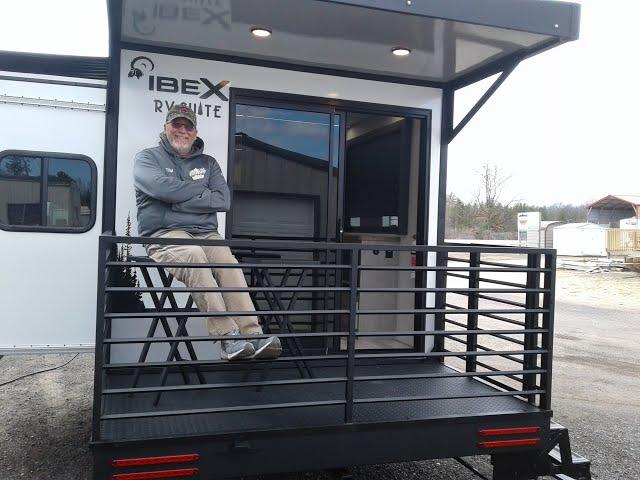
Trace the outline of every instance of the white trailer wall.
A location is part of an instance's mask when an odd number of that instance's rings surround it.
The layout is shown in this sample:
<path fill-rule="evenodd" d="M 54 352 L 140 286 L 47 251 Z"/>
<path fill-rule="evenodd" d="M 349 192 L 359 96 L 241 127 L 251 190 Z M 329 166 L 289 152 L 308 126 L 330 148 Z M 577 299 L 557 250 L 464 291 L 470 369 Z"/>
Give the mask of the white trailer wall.
<path fill-rule="evenodd" d="M 135 225 L 135 197 L 132 180 L 133 158 L 138 151 L 157 144 L 164 122 L 168 104 L 185 102 L 202 106 L 203 112 L 198 118 L 198 133 L 205 143 L 205 152 L 215 157 L 226 175 L 228 165 L 229 103 L 213 95 L 203 100 L 198 96 L 149 90 L 150 75 L 154 76 L 156 84 L 159 77 L 176 79 L 180 86 L 185 79 L 199 81 L 204 78 L 214 85 L 224 80 L 229 82 L 220 92 L 228 98 L 230 87 L 375 103 L 432 110 L 431 159 L 431 175 L 430 198 L 430 245 L 437 242 L 437 213 L 440 143 L 441 89 L 291 71 L 232 63 L 124 50 L 122 54 L 121 65 L 119 120 L 117 201 L 116 229 L 122 234 L 128 213 Z M 134 58 L 142 56 L 153 62 L 153 70 L 139 65 L 146 60 L 140 60 L 135 64 L 142 73 L 141 77 L 129 76 Z M 209 89 L 201 81 L 199 86 L 190 81 L 191 91 L 197 89 L 201 95 Z M 219 214 L 220 233 L 224 235 L 224 214 Z M 168 80 L 165 87 L 168 91 L 171 87 Z"/>
<path fill-rule="evenodd" d="M 231 63 L 125 50 L 121 57 L 116 223 L 117 233 L 123 234 L 127 216 L 132 218 L 134 235 L 137 231 L 135 199 L 132 177 L 134 155 L 141 149 L 157 145 L 159 134 L 162 130 L 168 105 L 184 102 L 194 104 L 198 112 L 202 106 L 202 113 L 198 118 L 199 136 L 205 141 L 205 152 L 216 158 L 226 177 L 228 166 L 229 103 L 214 94 L 202 100 L 201 95 L 208 90 L 206 82 L 216 85 L 223 81 L 229 82 L 220 92 L 229 98 L 229 87 L 239 88 L 383 104 L 432 110 L 432 116 L 429 200 L 429 245 L 437 244 L 438 181 L 439 175 L 441 99 L 441 89 L 284 70 Z M 181 88 L 184 83 L 194 95 L 157 90 L 158 77 L 175 79 Z M 189 331 L 194 335 L 205 335 L 204 320 Z M 224 235 L 225 215 L 219 214 L 220 233 Z M 173 80 L 167 80 L 162 89 L 170 91 Z M 133 68 L 138 68 L 140 76 L 128 76 Z M 140 321 L 138 333 L 142 334 L 146 327 Z M 113 334 L 119 334 L 115 324 Z M 429 261 L 435 262 L 435 254 Z M 429 281 L 436 281 L 433 275 Z"/>
<path fill-rule="evenodd" d="M 102 189 L 105 89 L 0 79 L 0 150 L 23 150 L 80 154 L 90 157 L 97 167 L 97 200 L 96 223 L 90 231 L 81 233 L 21 232 L 0 230 L 0 354 L 40 350 L 53 351 L 71 351 L 91 348 L 94 343 L 98 237 L 101 229 Z M 0 72 L 0 76 L 63 80 L 88 83 L 80 79 L 73 79 Z M 51 101 L 74 102 L 74 108 L 65 108 L 43 105 Z M 24 104 L 15 103 L 15 98 L 23 97 Z M 98 111 L 90 111 L 82 107 L 94 108 Z M 105 82 L 89 81 L 94 85 Z"/>

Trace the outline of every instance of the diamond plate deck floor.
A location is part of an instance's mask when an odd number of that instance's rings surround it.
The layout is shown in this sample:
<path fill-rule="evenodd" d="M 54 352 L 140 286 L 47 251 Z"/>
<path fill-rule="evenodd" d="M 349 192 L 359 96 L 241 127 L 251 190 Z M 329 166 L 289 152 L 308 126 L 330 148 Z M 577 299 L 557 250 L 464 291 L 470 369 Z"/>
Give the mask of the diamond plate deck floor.
<path fill-rule="evenodd" d="M 176 436 L 338 425 L 343 423 L 344 405 L 333 405 L 265 410 L 107 420 L 101 422 L 101 439 L 106 441 L 133 440 Z M 157 406 L 153 407 L 154 393 L 121 394 L 104 396 L 103 415 L 215 408 L 222 407 L 341 400 L 345 399 L 345 383 L 321 383 L 262 387 L 261 391 L 253 387 L 173 392 L 165 392 Z M 488 415 L 534 412 L 538 409 L 514 397 L 491 397 L 407 401 L 395 401 L 387 403 L 354 404 L 354 423 L 371 423 L 393 421 L 411 421 L 446 417 Z M 384 397 L 439 396 L 458 396 L 496 393 L 496 389 L 471 377 L 398 380 L 380 380 L 355 382 L 354 399 Z M 392 362 L 387 364 L 357 365 L 355 376 L 396 375 L 420 373 L 452 373 L 451 369 L 439 363 L 429 362 Z M 247 364 L 205 373 L 208 383 L 260 381 L 262 370 L 254 367 L 247 378 Z M 316 361 L 312 365 L 315 378 L 341 377 L 345 375 L 345 367 Z M 279 363 L 269 370 L 268 381 L 300 378 L 297 370 L 286 362 Z M 126 388 L 130 386 L 132 377 L 126 374 L 112 374 L 107 377 L 107 388 Z M 158 385 L 160 373 L 149 373 L 141 376 L 140 387 Z M 171 373 L 168 385 L 182 385 L 182 379 L 178 373 Z"/>

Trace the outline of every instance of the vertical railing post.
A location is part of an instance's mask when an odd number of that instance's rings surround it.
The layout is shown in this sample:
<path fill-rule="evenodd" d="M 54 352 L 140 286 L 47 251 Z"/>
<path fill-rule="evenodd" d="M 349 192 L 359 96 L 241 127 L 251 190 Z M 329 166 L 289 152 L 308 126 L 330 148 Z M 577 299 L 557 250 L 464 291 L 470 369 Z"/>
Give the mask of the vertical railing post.
<path fill-rule="evenodd" d="M 440 310 L 444 310 L 446 306 L 446 291 L 438 291 L 435 295 L 435 309 Z M 436 313 L 434 319 L 434 330 L 439 331 L 444 331 L 446 328 L 445 317 L 445 313 Z M 446 288 L 447 276 L 446 270 L 436 270 L 436 288 Z M 436 253 L 436 265 L 439 267 L 446 267 L 448 263 L 447 257 L 449 252 L 441 250 Z M 443 352 L 445 348 L 444 349 L 445 335 L 435 335 L 433 352 Z M 444 357 L 438 357 L 440 362 L 444 362 Z"/>
<path fill-rule="evenodd" d="M 414 283 L 415 287 L 421 289 L 427 287 L 427 270 L 414 270 Z M 414 308 L 417 310 L 424 310 L 427 306 L 427 296 L 425 292 L 421 291 L 414 294 Z M 414 315 L 414 331 L 422 331 L 426 330 L 426 313 L 422 312 Z M 426 339 L 425 335 L 414 335 L 413 340 L 414 348 L 416 352 L 425 352 Z M 428 257 L 428 252 L 421 250 L 416 250 L 415 253 L 416 266 L 423 266 L 427 265 Z"/>
<path fill-rule="evenodd" d="M 347 340 L 347 377 L 346 388 L 345 423 L 351 423 L 353 419 L 354 376 L 355 363 L 356 321 L 357 317 L 358 295 L 358 279 L 359 273 L 358 268 L 359 264 L 360 250 L 356 247 L 351 248 L 350 289 L 349 322 L 349 334 Z"/>
<path fill-rule="evenodd" d="M 540 267 L 541 255 L 531 253 L 527 255 L 527 268 L 532 269 L 527 272 L 526 288 L 529 290 L 540 288 Z M 526 291 L 525 309 L 530 310 L 539 308 L 539 292 Z M 525 350 L 534 350 L 538 348 L 537 333 L 527 332 L 524 337 Z M 528 330 L 538 328 L 538 314 L 527 311 L 525 314 L 525 329 Z M 537 368 L 537 354 L 524 354 L 523 370 L 531 370 Z M 523 386 L 524 390 L 533 390 L 536 386 L 536 374 L 527 373 L 523 375 Z M 535 395 L 528 395 L 528 402 L 535 405 Z"/>
<path fill-rule="evenodd" d="M 102 414 L 102 392 L 104 376 L 103 367 L 103 362 L 105 354 L 104 336 L 105 334 L 105 286 L 107 278 L 106 266 L 107 256 L 110 251 L 109 244 L 102 237 L 99 238 L 98 257 L 97 291 L 96 312 L 95 354 L 94 363 L 94 392 L 93 407 L 92 430 L 92 441 L 96 441 L 100 439 L 100 418 Z"/>
<path fill-rule="evenodd" d="M 469 288 L 475 291 L 468 291 L 468 310 L 477 310 L 479 306 L 479 301 L 478 292 L 480 281 L 480 273 L 477 269 L 480 265 L 480 252 L 470 252 L 469 257 L 470 262 L 469 279 Z M 477 343 L 478 335 L 475 333 L 468 333 L 466 341 L 466 349 L 467 353 L 477 351 Z M 468 313 L 467 318 L 467 331 L 478 329 L 478 313 Z M 466 355 L 466 372 L 475 372 L 477 369 L 477 355 Z"/>
<path fill-rule="evenodd" d="M 334 277 L 333 286 L 339 287 L 341 288 L 345 286 L 345 275 L 344 270 L 335 268 L 334 273 Z M 332 331 L 335 332 L 343 330 L 343 316 L 340 314 L 333 314 L 333 320 Z M 336 291 L 334 297 L 334 309 L 339 310 L 344 308 L 343 301 L 344 297 L 342 291 Z M 345 260 L 345 250 L 335 249 L 336 260 L 335 264 L 344 264 Z M 341 348 L 341 337 L 332 337 L 332 349 L 337 352 L 339 352 Z"/>
<path fill-rule="evenodd" d="M 105 269 L 105 275 L 102 287 L 118 285 L 115 278 L 118 274 L 118 269 Z M 108 255 L 105 251 L 105 258 L 109 259 L 118 260 L 118 245 L 112 242 L 107 249 Z M 105 293 L 104 296 L 105 302 L 103 312 L 113 312 L 114 295 L 112 295 Z M 104 338 L 111 338 L 112 332 L 112 318 L 104 318 Z M 111 357 L 112 345 L 107 343 L 104 347 L 104 354 L 103 361 L 106 363 L 111 363 Z M 128 262 L 128 257 L 123 256 L 123 260 L 126 258 Z M 122 268 L 126 271 L 126 267 L 117 267 Z"/>
<path fill-rule="evenodd" d="M 548 352 L 542 356 L 541 367 L 546 371 L 541 378 L 541 388 L 546 392 L 542 395 L 540 408 L 551 409 L 553 349 L 554 323 L 555 301 L 556 253 L 552 254 L 545 254 L 545 264 L 544 285 L 545 292 L 543 298 L 543 307 L 545 311 L 543 315 L 543 329 L 548 331 L 542 334 L 542 348 Z"/>

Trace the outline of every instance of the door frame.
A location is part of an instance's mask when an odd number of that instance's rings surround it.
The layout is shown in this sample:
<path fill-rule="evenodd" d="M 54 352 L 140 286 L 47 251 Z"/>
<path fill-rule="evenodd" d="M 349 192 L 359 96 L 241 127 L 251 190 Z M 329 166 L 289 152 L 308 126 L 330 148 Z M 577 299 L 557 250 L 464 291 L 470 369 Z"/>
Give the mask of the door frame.
<path fill-rule="evenodd" d="M 399 116 L 420 120 L 419 151 L 416 233 L 416 245 L 426 245 L 429 237 L 429 226 L 431 166 L 432 110 L 420 108 L 303 95 L 239 88 L 229 88 L 229 121 L 228 144 L 227 180 L 233 204 L 235 153 L 236 105 L 245 102 L 261 106 L 288 109 L 296 109 L 320 113 L 341 114 L 343 118 L 340 128 L 340 137 L 345 139 L 346 119 L 345 112 Z M 339 172 L 336 220 L 342 219 L 344 212 L 344 168 L 341 161 L 345 157 L 346 142 L 339 144 Z M 421 331 L 426 329 L 426 314 L 415 314 L 414 319 L 414 331 Z M 416 288 L 427 286 L 427 276 L 425 271 L 415 273 Z M 422 309 L 426 303 L 426 292 L 416 292 L 415 297 L 415 308 Z M 225 226 L 226 238 L 232 238 L 232 209 L 226 215 Z M 425 351 L 425 336 L 414 338 L 414 351 Z M 416 254 L 416 265 L 426 265 L 427 259 L 426 254 Z M 330 122 L 330 149 L 333 141 L 333 115 Z M 340 229 L 342 225 L 338 224 L 336 228 L 336 238 Z M 331 166 L 331 152 L 328 166 Z"/>
<path fill-rule="evenodd" d="M 232 203 L 234 191 L 235 151 L 236 104 L 247 102 L 261 106 L 331 114 L 330 140 L 333 144 L 333 115 L 337 114 L 342 116 L 340 137 L 345 138 L 346 117 L 344 113 L 348 112 L 399 116 L 420 120 L 420 138 L 418 178 L 418 201 L 416 231 L 416 244 L 427 244 L 429 228 L 428 221 L 430 207 L 429 202 L 431 137 L 432 123 L 432 110 L 425 109 L 321 97 L 238 88 L 230 88 L 229 101 L 229 115 L 227 181 Z M 341 219 L 344 213 L 344 169 L 340 160 L 344 159 L 346 145 L 342 142 L 339 146 L 339 175 L 336 220 Z M 232 209 L 226 214 L 225 225 L 226 238 L 232 238 Z M 336 224 L 336 233 L 340 227 Z M 329 165 L 331 166 L 331 151 Z"/>

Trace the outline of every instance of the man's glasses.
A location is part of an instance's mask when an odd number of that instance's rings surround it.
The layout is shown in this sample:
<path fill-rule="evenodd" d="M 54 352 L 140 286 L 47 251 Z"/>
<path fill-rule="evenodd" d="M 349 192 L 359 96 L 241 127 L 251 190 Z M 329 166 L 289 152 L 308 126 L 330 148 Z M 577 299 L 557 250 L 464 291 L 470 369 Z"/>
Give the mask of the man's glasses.
<path fill-rule="evenodd" d="M 173 120 L 170 122 L 172 127 L 173 128 L 177 130 L 183 127 L 189 132 L 194 131 L 195 127 L 192 123 L 181 122 L 177 120 Z"/>

